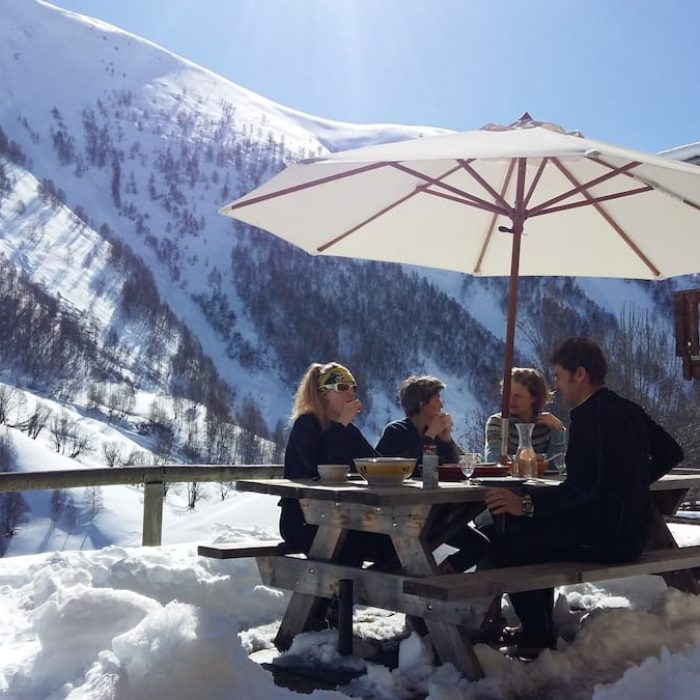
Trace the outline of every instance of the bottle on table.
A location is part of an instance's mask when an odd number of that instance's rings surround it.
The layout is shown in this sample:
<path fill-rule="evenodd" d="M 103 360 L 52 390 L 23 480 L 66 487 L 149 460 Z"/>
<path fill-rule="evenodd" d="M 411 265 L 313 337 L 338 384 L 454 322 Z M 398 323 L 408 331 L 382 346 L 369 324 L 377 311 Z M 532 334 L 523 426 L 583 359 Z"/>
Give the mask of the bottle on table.
<path fill-rule="evenodd" d="M 435 444 L 425 444 L 423 448 L 422 465 L 422 482 L 423 488 L 436 488 L 438 485 L 438 468 L 439 460 Z"/>

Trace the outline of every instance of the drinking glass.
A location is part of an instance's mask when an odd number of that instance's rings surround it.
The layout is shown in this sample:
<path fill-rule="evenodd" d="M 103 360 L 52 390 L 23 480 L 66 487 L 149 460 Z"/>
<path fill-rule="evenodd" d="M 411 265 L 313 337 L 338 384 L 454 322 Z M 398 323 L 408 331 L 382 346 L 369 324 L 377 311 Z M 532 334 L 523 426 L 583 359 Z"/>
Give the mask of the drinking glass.
<path fill-rule="evenodd" d="M 565 454 L 560 453 L 553 456 L 550 461 L 554 466 L 560 476 L 565 474 L 566 469 L 565 458 Z"/>
<path fill-rule="evenodd" d="M 472 452 L 468 452 L 460 455 L 459 462 L 460 470 L 469 481 L 474 472 L 475 468 L 479 461 L 480 457 L 480 453 Z"/>

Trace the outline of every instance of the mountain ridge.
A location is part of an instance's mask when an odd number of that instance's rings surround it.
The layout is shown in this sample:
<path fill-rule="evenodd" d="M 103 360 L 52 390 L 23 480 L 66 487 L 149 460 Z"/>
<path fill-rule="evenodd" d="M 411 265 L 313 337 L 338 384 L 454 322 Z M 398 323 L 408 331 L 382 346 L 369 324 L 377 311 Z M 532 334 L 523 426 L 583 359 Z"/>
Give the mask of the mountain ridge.
<path fill-rule="evenodd" d="M 457 273 L 373 266 L 369 263 L 301 258 L 294 270 L 278 264 L 274 280 L 259 262 L 265 256 L 298 259 L 278 240 L 223 219 L 215 213 L 222 204 L 254 187 L 290 162 L 336 148 L 446 132 L 437 128 L 393 125 L 355 125 L 323 119 L 276 104 L 154 44 L 105 23 L 34 1 L 8 4 L 4 29 L 0 29 L 0 64 L 10 79 L 0 103 L 0 126 L 23 153 L 36 184 L 98 235 L 84 258 L 96 262 L 104 243 L 126 245 L 152 274 L 159 301 L 170 308 L 198 342 L 237 398 L 233 414 L 244 400 L 257 404 L 269 430 L 287 415 L 296 379 L 309 361 L 335 358 L 355 363 L 352 368 L 367 377 L 366 387 L 373 409 L 364 416 L 364 427 L 376 436 L 383 422 L 398 415 L 392 389 L 402 377 L 394 368 L 363 367 L 362 355 L 348 349 L 365 333 L 361 310 L 366 307 L 363 289 L 352 285 L 369 270 L 386 277 L 386 285 L 405 274 L 423 279 L 422 300 L 406 301 L 397 289 L 371 325 L 375 344 L 392 344 L 382 336 L 382 313 L 396 315 L 415 330 L 400 337 L 403 349 L 411 347 L 413 361 L 396 363 L 403 370 L 432 372 L 448 380 L 447 404 L 461 425 L 472 410 L 496 407 L 500 372 L 499 345 L 503 332 L 503 281 L 498 279 L 464 279 Z M 257 271 L 256 284 L 264 290 L 315 274 L 312 293 L 322 300 L 332 321 L 316 341 L 298 337 L 298 360 L 290 365 L 283 356 L 285 332 L 265 330 L 274 314 L 253 316 L 237 275 L 237 259 Z M 478 380 L 464 363 L 449 364 L 445 347 L 470 347 L 461 329 L 453 340 L 449 328 L 442 330 L 443 340 L 424 352 L 425 327 L 413 314 L 415 304 L 437 304 L 458 304 L 452 323 L 459 329 L 471 328 L 486 349 Z M 12 212 L 5 206 L 4 221 L 20 233 L 14 248 L 8 252 L 8 236 L 3 239 L 7 255 L 32 276 L 38 273 L 29 249 L 19 252 L 30 225 L 18 208 L 33 198 L 18 171 L 11 171 L 18 184 Z M 104 339 L 118 337 L 120 329 L 111 327 L 112 308 L 84 293 L 73 303 L 76 309 L 98 307 Z M 82 278 L 65 259 L 52 279 L 39 280 L 56 294 L 59 277 L 75 293 Z M 344 306 L 340 290 L 332 292 L 339 269 L 350 271 L 346 279 L 358 304 Z M 293 327 L 304 307 L 286 308 L 278 296 L 277 323 Z M 609 288 L 635 291 L 642 304 L 654 308 L 654 299 L 632 283 L 611 282 Z M 52 235 L 65 250 L 78 244 L 66 231 L 79 229 L 66 224 Z M 572 305 L 586 298 L 586 281 L 566 285 Z M 521 318 L 526 319 L 538 311 L 522 299 Z M 539 280 L 534 285 L 557 290 L 557 281 Z M 527 343 L 522 342 L 520 360 L 529 362 Z M 595 282 L 600 303 L 606 283 Z M 261 366 L 251 373 L 250 357 L 260 360 Z M 159 383 L 167 385 L 167 371 Z"/>

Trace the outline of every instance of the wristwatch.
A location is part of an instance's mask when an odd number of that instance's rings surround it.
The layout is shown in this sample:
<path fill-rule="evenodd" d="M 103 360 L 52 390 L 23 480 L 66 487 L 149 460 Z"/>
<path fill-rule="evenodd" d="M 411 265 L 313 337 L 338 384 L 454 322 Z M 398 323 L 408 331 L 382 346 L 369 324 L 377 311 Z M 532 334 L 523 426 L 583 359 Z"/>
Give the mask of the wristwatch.
<path fill-rule="evenodd" d="M 521 500 L 523 514 L 528 517 L 532 517 L 534 514 L 534 504 L 530 495 L 524 495 Z"/>

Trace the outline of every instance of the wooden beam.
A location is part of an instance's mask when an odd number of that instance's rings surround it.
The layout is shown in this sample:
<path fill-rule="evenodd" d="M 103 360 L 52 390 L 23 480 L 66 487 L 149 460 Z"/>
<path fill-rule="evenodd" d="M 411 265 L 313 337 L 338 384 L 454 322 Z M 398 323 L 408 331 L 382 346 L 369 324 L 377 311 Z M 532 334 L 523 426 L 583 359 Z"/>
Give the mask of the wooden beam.
<path fill-rule="evenodd" d="M 599 563 L 556 562 L 498 569 L 483 570 L 472 573 L 445 575 L 420 579 L 407 579 L 404 585 L 404 592 L 423 597 L 444 601 L 452 601 L 495 594 L 518 592 L 586 582 L 660 573 L 697 567 L 700 563 L 700 546 L 655 550 L 646 552 L 636 561 L 621 564 Z"/>
<path fill-rule="evenodd" d="M 166 465 L 147 467 L 83 468 L 66 470 L 19 472 L 8 472 L 0 474 L 0 492 L 14 492 L 36 490 L 74 488 L 92 486 L 135 484 L 159 481 L 165 483 L 196 481 L 200 482 L 223 481 L 235 481 L 243 479 L 280 479 L 283 474 L 283 465 Z"/>

